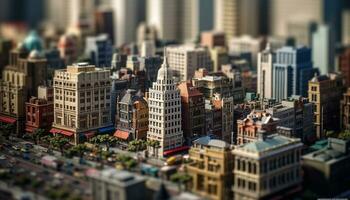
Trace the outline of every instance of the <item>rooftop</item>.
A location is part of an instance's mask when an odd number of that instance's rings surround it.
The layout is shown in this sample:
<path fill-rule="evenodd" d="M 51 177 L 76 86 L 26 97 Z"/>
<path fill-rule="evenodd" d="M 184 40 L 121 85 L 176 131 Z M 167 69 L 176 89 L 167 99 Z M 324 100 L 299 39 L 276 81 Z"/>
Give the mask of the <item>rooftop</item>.
<path fill-rule="evenodd" d="M 241 149 L 246 150 L 250 152 L 260 153 L 266 151 L 268 151 L 279 148 L 286 145 L 291 144 L 297 141 L 300 141 L 297 139 L 291 138 L 276 134 L 271 135 L 267 136 L 266 137 L 262 139 L 258 139 L 258 140 L 254 142 L 248 143 L 238 146 L 238 149 Z"/>
<path fill-rule="evenodd" d="M 199 145 L 215 147 L 220 148 L 229 148 L 230 146 L 229 144 L 224 141 L 216 139 L 212 139 L 208 136 L 203 136 L 205 137 L 202 137 L 192 142 L 195 144 L 199 144 Z"/>

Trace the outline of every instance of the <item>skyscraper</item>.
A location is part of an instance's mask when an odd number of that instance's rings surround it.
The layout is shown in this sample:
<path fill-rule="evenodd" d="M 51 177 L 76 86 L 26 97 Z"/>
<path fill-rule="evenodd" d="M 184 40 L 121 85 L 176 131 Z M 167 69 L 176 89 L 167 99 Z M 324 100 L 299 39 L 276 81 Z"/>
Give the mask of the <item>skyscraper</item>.
<path fill-rule="evenodd" d="M 111 65 L 113 49 L 112 44 L 107 34 L 100 34 L 102 35 L 94 36 L 90 36 L 86 38 L 86 43 L 85 54 L 91 59 L 92 63 L 98 67 L 108 67 Z"/>
<path fill-rule="evenodd" d="M 167 61 L 167 57 L 164 57 L 164 61 L 161 67 L 158 72 L 157 81 L 153 83 L 152 87 L 149 91 L 149 97 L 148 101 L 149 107 L 149 129 L 147 133 L 147 140 L 152 141 L 159 141 L 159 148 L 153 149 L 154 150 L 149 152 L 158 156 L 163 157 L 163 153 L 170 150 L 175 150 L 183 145 L 183 132 L 181 129 L 181 103 L 180 92 L 177 88 L 176 84 L 173 79 L 172 71 L 170 69 Z"/>
<path fill-rule="evenodd" d="M 140 0 L 113 0 L 112 2 L 111 0 L 111 5 L 114 11 L 114 18 L 115 16 L 114 22 L 115 22 L 114 26 L 115 30 L 114 31 L 115 35 L 114 37 L 115 41 L 115 45 L 120 46 L 127 43 L 133 42 L 136 38 L 136 31 L 137 27 L 140 22 L 138 15 L 139 16 L 141 12 L 140 6 L 139 8 L 138 4 L 142 1 Z"/>
<path fill-rule="evenodd" d="M 312 59 L 314 67 L 319 69 L 320 73 L 322 74 L 326 74 L 330 72 L 334 72 L 335 67 L 334 66 L 335 43 L 333 29 L 332 31 L 328 25 L 319 25 L 314 33 L 313 32 L 312 39 Z"/>
<path fill-rule="evenodd" d="M 316 71 L 312 66 L 311 55 L 311 48 L 301 47 L 296 48 L 292 47 L 286 46 L 281 48 L 276 51 L 276 60 L 273 65 L 272 80 L 273 86 L 272 97 L 279 101 L 287 98 L 292 95 L 300 95 L 306 97 L 307 95 L 308 82 L 313 76 Z"/>
<path fill-rule="evenodd" d="M 265 98 L 269 99 L 272 98 L 273 94 L 272 95 L 273 87 L 272 78 L 273 64 L 275 61 L 275 54 L 271 49 L 269 44 L 267 44 L 266 49 L 261 52 L 258 54 L 257 77 L 257 83 L 258 83 L 257 87 L 257 91 L 260 96 L 260 98 L 264 99 Z"/>

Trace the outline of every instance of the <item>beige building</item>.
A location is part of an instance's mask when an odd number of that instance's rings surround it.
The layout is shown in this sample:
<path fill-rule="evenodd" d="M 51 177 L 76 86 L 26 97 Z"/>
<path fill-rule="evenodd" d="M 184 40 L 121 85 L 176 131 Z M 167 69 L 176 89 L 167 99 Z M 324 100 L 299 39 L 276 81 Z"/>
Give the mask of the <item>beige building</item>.
<path fill-rule="evenodd" d="M 233 167 L 233 157 L 231 151 L 230 145 L 223 141 L 214 139 L 210 139 L 210 137 L 206 136 L 198 139 L 193 142 L 193 145 L 189 151 L 190 161 L 186 166 L 188 172 L 192 177 L 192 192 L 193 192 L 206 198 L 214 200 L 225 200 L 232 199 L 232 195 L 231 188 L 233 181 L 232 171 Z"/>
<path fill-rule="evenodd" d="M 329 73 L 331 74 L 317 76 L 313 77 L 309 82 L 308 89 L 308 97 L 310 102 L 314 104 L 314 123 L 316 131 L 316 137 L 319 139 L 324 137 L 326 131 L 339 131 L 340 123 L 340 102 L 342 98 L 343 92 L 343 80 L 341 75 L 334 73 Z"/>
<path fill-rule="evenodd" d="M 184 81 L 189 80 L 193 77 L 196 70 L 200 68 L 204 68 L 211 72 L 212 68 L 212 62 L 208 50 L 202 47 L 198 47 L 193 45 L 178 45 L 176 46 L 170 46 L 166 48 L 166 52 L 169 65 L 170 69 L 173 71 L 173 75 L 179 79 L 180 81 Z"/>
<path fill-rule="evenodd" d="M 233 150 L 234 162 L 234 168 L 233 172 L 234 180 L 234 186 L 233 188 L 235 200 L 277 199 L 289 199 L 287 195 L 292 195 L 293 193 L 301 190 L 302 175 L 300 158 L 302 145 L 299 139 L 294 139 L 279 135 L 275 135 L 265 136 L 261 134 L 258 140 L 254 142 L 248 143 L 238 146 Z"/>
<path fill-rule="evenodd" d="M 110 71 L 93 66 L 86 63 L 80 63 L 69 66 L 65 69 L 56 70 L 54 76 L 53 84 L 54 90 L 54 120 L 53 127 L 50 132 L 54 134 L 61 134 L 68 137 L 72 143 L 76 144 L 85 140 L 88 139 L 100 129 L 106 127 L 111 126 L 110 111 L 110 92 L 111 86 L 110 75 Z"/>
<path fill-rule="evenodd" d="M 213 70 L 214 72 L 218 72 L 221 71 L 222 65 L 227 64 L 228 64 L 229 60 L 228 53 L 227 49 L 225 47 L 221 47 L 217 46 L 217 47 L 210 48 L 209 50 L 212 62 L 213 62 Z"/>
<path fill-rule="evenodd" d="M 46 80 L 47 61 L 36 49 L 28 54 L 27 50 L 21 45 L 19 47 L 11 51 L 10 56 L 10 64 L 4 68 L 2 75 L 2 79 L 0 82 L 0 124 L 14 124 L 14 132 L 20 135 L 23 133 L 25 122 L 25 103 L 30 96 L 36 96 L 37 92 L 36 88 Z"/>

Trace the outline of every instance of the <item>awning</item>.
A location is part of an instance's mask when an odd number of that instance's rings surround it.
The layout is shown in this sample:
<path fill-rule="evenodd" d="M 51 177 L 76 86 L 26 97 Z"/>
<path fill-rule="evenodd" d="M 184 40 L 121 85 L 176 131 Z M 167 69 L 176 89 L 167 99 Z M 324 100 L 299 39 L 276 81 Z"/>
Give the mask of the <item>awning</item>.
<path fill-rule="evenodd" d="M 12 124 L 16 122 L 16 120 L 12 118 L 3 116 L 0 116 L 0 121 L 5 123 L 9 123 Z"/>
<path fill-rule="evenodd" d="M 165 156 L 173 154 L 184 151 L 186 151 L 191 147 L 187 146 L 181 146 L 183 147 L 179 147 L 166 151 L 164 151 L 163 155 Z"/>
<path fill-rule="evenodd" d="M 120 130 L 117 130 L 114 134 L 114 136 L 121 139 L 126 140 L 129 138 L 129 132 Z"/>
<path fill-rule="evenodd" d="M 34 130 L 38 129 L 34 127 L 26 126 L 25 131 L 31 133 L 35 132 L 34 131 Z"/>
<path fill-rule="evenodd" d="M 94 137 L 95 133 L 93 132 L 87 132 L 84 134 L 87 139 L 92 139 L 90 138 Z"/>
<path fill-rule="evenodd" d="M 74 133 L 73 132 L 60 129 L 52 128 L 50 131 L 51 133 L 56 134 L 62 134 L 68 136 L 72 136 Z"/>
<path fill-rule="evenodd" d="M 111 132 L 115 131 L 115 127 L 113 126 L 110 126 L 106 127 L 98 129 L 99 134 L 100 133 L 104 133 Z"/>

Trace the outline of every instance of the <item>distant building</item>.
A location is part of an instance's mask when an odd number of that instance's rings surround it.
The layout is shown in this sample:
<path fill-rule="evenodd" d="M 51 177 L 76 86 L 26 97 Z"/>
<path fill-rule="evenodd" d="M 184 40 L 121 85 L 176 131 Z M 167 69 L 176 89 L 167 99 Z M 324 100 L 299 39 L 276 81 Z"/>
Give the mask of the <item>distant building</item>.
<path fill-rule="evenodd" d="M 163 157 L 164 153 L 170 151 L 175 152 L 182 147 L 183 143 L 183 132 L 181 129 L 181 102 L 180 91 L 178 90 L 174 81 L 172 72 L 168 64 L 167 57 L 164 57 L 164 61 L 161 67 L 158 72 L 157 81 L 153 83 L 152 88 L 149 89 L 149 96 L 148 100 L 149 110 L 149 128 L 147 134 L 147 141 L 159 141 L 159 148 L 154 149 L 150 151 L 155 156 Z"/>
<path fill-rule="evenodd" d="M 78 56 L 78 39 L 76 36 L 72 35 L 62 35 L 59 40 L 57 46 L 59 50 L 61 59 L 64 59 L 66 65 L 67 65 L 71 64 L 77 60 Z"/>
<path fill-rule="evenodd" d="M 9 64 L 10 55 L 10 51 L 11 51 L 13 45 L 11 40 L 7 40 L 0 38 L 0 79 L 2 76 L 2 72 L 3 68 Z"/>
<path fill-rule="evenodd" d="M 288 21 L 287 28 L 286 27 L 288 36 L 294 38 L 296 45 L 304 46 L 308 46 L 311 47 L 312 43 L 312 35 L 315 30 L 317 27 L 317 23 L 303 20 L 304 19 L 300 19 L 296 20 L 292 20 Z"/>
<path fill-rule="evenodd" d="M 189 82 L 182 82 L 178 87 L 180 91 L 181 100 L 182 128 L 184 134 L 184 138 L 189 141 L 194 137 L 197 137 L 206 134 L 205 125 L 205 103 L 203 94 Z"/>
<path fill-rule="evenodd" d="M 138 4 L 141 4 L 141 1 L 137 0 L 119 0 L 117 1 L 111 1 L 110 3 L 113 10 L 115 14 L 114 17 L 114 29 L 115 37 L 114 35 L 115 42 L 114 44 L 118 47 L 131 42 L 135 41 L 136 37 L 136 31 L 137 27 L 142 20 L 140 14 L 141 16 L 142 11 Z"/>
<path fill-rule="evenodd" d="M 244 98 L 244 88 L 242 87 L 242 83 L 241 74 L 237 71 L 231 68 L 231 66 L 223 66 L 224 74 L 219 75 L 213 74 L 209 75 L 206 70 L 200 69 L 195 72 L 196 74 L 192 79 L 193 85 L 199 89 L 206 99 L 210 100 L 213 99 L 215 93 L 219 94 L 223 97 L 233 97 L 233 101 L 236 103 L 242 102 Z"/>
<path fill-rule="evenodd" d="M 334 72 L 335 68 L 334 66 L 335 56 L 335 39 L 334 30 L 333 30 L 327 25 L 318 25 L 317 29 L 315 31 L 312 36 L 312 59 L 314 67 L 319 69 L 320 73 L 322 74 L 326 74 L 332 72 Z"/>
<path fill-rule="evenodd" d="M 324 147 L 319 150 L 310 153 L 302 156 L 302 160 L 304 173 L 304 184 L 307 185 L 309 190 L 310 190 L 318 196 L 327 197 L 333 197 L 344 191 L 348 190 L 350 186 L 350 174 L 349 170 L 350 164 L 350 145 L 349 141 L 342 140 L 334 138 L 328 138 L 328 144 Z"/>
<path fill-rule="evenodd" d="M 273 35 L 280 36 L 284 36 L 284 37 L 288 36 L 288 23 L 296 21 L 302 21 L 306 22 L 313 21 L 317 23 L 322 22 L 323 18 L 323 2 L 325 1 L 319 0 L 315 0 L 306 2 L 303 0 L 296 0 L 292 1 L 286 0 L 271 0 L 268 5 L 267 10 L 269 10 L 269 16 L 268 18 L 270 27 L 269 28 L 269 33 Z"/>
<path fill-rule="evenodd" d="M 350 24 L 350 11 L 348 10 L 343 10 L 342 17 L 342 23 L 343 23 L 341 27 L 342 27 L 342 43 L 346 45 L 350 44 L 350 27 L 347 25 Z"/>
<path fill-rule="evenodd" d="M 300 138 L 302 142 L 311 141 L 315 139 L 313 119 L 314 119 L 313 104 L 309 102 L 307 98 L 303 98 L 299 96 L 292 96 L 292 97 L 282 101 L 281 103 L 267 109 L 266 108 L 266 112 L 271 114 L 273 117 L 278 118 L 278 126 L 290 128 L 292 132 L 290 136 Z"/>
<path fill-rule="evenodd" d="M 176 46 L 170 46 L 166 47 L 166 56 L 168 57 L 169 67 L 173 72 L 174 76 L 178 78 L 181 81 L 186 81 L 191 79 L 194 75 L 195 71 L 199 68 L 204 68 L 211 72 L 212 68 L 212 62 L 208 50 L 204 48 L 191 45 L 180 45 Z"/>
<path fill-rule="evenodd" d="M 148 106 L 146 100 L 144 100 L 141 94 L 136 92 L 136 90 L 128 89 L 124 95 L 120 99 L 118 103 L 117 112 L 118 113 L 116 121 L 117 130 L 114 134 L 115 137 L 124 141 L 139 140 L 141 139 L 146 140 L 148 127 Z"/>
<path fill-rule="evenodd" d="M 269 99 L 273 97 L 273 82 L 271 81 L 273 76 L 273 64 L 275 61 L 275 54 L 272 50 L 269 43 L 268 43 L 266 47 L 263 51 L 258 54 L 257 69 L 257 94 L 258 92 L 260 98 L 265 99 L 265 98 Z"/>
<path fill-rule="evenodd" d="M 111 86 L 110 71 L 94 67 L 96 66 L 85 63 L 80 63 L 71 65 L 64 69 L 56 70 L 54 76 L 53 84 L 54 90 L 54 119 L 53 128 L 49 131 L 55 135 L 61 135 L 70 139 L 70 143 L 77 144 L 87 140 L 97 133 L 104 133 L 115 129 L 114 128 L 111 123 L 110 108 L 110 98 Z"/>
<path fill-rule="evenodd" d="M 350 130 L 350 88 L 348 88 L 346 92 L 343 95 L 343 97 L 341 101 L 341 108 L 340 113 L 341 111 L 341 117 L 340 119 L 341 123 L 341 127 L 339 127 L 343 130 Z"/>
<path fill-rule="evenodd" d="M 294 194 L 301 191 L 302 174 L 301 165 L 301 150 L 303 145 L 299 139 L 294 139 L 282 136 L 276 134 L 268 136 L 261 134 L 256 141 L 238 146 L 233 150 L 234 162 L 234 168 L 233 172 L 234 182 L 233 190 L 234 194 L 234 199 L 288 199 Z"/>
<path fill-rule="evenodd" d="M 12 124 L 15 132 L 19 137 L 24 131 L 26 115 L 25 110 L 25 102 L 32 96 L 37 96 L 37 87 L 42 84 L 44 84 L 47 79 L 47 62 L 43 55 L 35 49 L 29 53 L 24 46 L 20 45 L 18 47 L 10 52 L 10 58 L 9 65 L 5 67 L 2 73 L 2 79 L 0 82 L 0 122 L 6 124 Z"/>
<path fill-rule="evenodd" d="M 334 73 L 325 75 L 316 76 L 309 81 L 309 85 L 308 96 L 310 102 L 314 104 L 314 120 L 317 138 L 320 139 L 325 137 L 325 131 L 339 131 L 340 121 L 340 102 L 342 98 L 343 90 L 343 83 L 342 76 Z"/>
<path fill-rule="evenodd" d="M 53 89 L 54 88 L 50 87 L 39 86 L 38 89 L 38 97 L 31 97 L 27 103 L 26 101 L 26 126 L 25 131 L 28 133 L 32 133 L 37 129 L 43 129 L 47 131 L 50 129 L 54 118 L 53 103 Z"/>
<path fill-rule="evenodd" d="M 86 41 L 85 54 L 91 59 L 92 63 L 98 67 L 110 67 L 112 59 L 113 47 L 111 42 L 107 34 L 102 34 L 98 36 L 87 36 Z"/>
<path fill-rule="evenodd" d="M 350 87 L 350 47 L 348 48 L 346 48 L 344 52 L 339 56 L 338 62 L 339 66 L 339 70 L 344 77 L 345 81 L 345 85 L 346 87 Z"/>
<path fill-rule="evenodd" d="M 112 44 L 115 44 L 114 24 L 115 13 L 114 13 L 112 8 L 108 7 L 100 7 L 96 10 L 94 19 L 95 17 L 96 34 L 106 34 L 109 36 L 107 37 L 111 39 Z"/>
<path fill-rule="evenodd" d="M 264 42 L 262 38 L 251 38 L 253 37 L 247 35 L 243 35 L 243 36 L 231 38 L 228 43 L 229 53 L 232 55 L 248 60 L 251 69 L 256 70 L 257 68 L 257 58 L 258 54 L 263 47 Z"/>
<path fill-rule="evenodd" d="M 233 183 L 232 168 L 233 170 L 233 157 L 231 151 L 230 145 L 223 141 L 215 139 L 211 139 L 209 136 L 205 136 L 198 139 L 193 142 L 193 145 L 189 151 L 189 155 L 191 162 L 186 165 L 188 172 L 192 177 L 192 192 L 193 192 L 201 196 L 215 200 L 225 200 L 232 199 L 231 187 Z"/>
<path fill-rule="evenodd" d="M 301 47 L 296 48 L 286 46 L 276 50 L 276 59 L 273 65 L 273 71 L 272 80 L 273 86 L 272 97 L 279 101 L 286 99 L 292 95 L 300 95 L 304 97 L 307 97 L 308 82 L 314 75 L 318 71 L 312 67 L 311 52 L 311 48 Z"/>
<path fill-rule="evenodd" d="M 226 43 L 225 39 L 225 35 L 224 32 L 214 31 L 206 31 L 201 33 L 201 45 L 209 48 L 218 47 L 225 47 Z"/>
<path fill-rule="evenodd" d="M 36 31 L 31 31 L 24 40 L 23 44 L 24 46 L 29 52 L 33 50 L 41 51 L 43 48 L 43 42 L 42 40 Z"/>
<path fill-rule="evenodd" d="M 118 171 L 115 169 L 105 169 L 105 170 L 92 173 L 89 177 L 91 183 L 92 197 L 93 200 L 107 200 L 112 199 L 129 200 L 131 199 L 140 200 L 144 199 L 146 191 L 145 180 L 144 178 L 135 175 L 129 172 L 125 171 Z"/>
<path fill-rule="evenodd" d="M 157 78 L 157 73 L 160 67 L 163 60 L 160 56 L 155 56 L 153 57 L 140 57 L 139 59 L 140 65 L 140 69 L 144 70 L 146 74 L 146 82 L 147 80 L 146 88 L 147 88 L 151 87 L 153 82 L 156 82 Z"/>
<path fill-rule="evenodd" d="M 154 42 L 158 40 L 158 33 L 156 27 L 149 25 L 148 25 L 145 23 L 140 23 L 137 29 L 137 37 L 136 41 L 138 45 L 139 49 L 142 42 L 146 41 L 150 41 Z"/>
<path fill-rule="evenodd" d="M 210 100 L 206 100 L 206 106 L 205 104 L 206 114 L 206 132 L 214 135 L 219 139 L 220 139 L 228 143 L 232 143 L 233 133 L 233 116 L 234 118 L 233 111 L 233 98 L 231 97 L 223 97 L 216 93 L 215 92 L 214 97 L 214 98 Z"/>
<path fill-rule="evenodd" d="M 224 47 L 214 47 L 209 49 L 211 59 L 213 63 L 213 72 L 218 72 L 222 70 L 222 65 L 230 63 L 229 62 L 229 58 L 227 49 Z"/>
<path fill-rule="evenodd" d="M 259 134 L 272 134 L 276 132 L 276 128 L 279 120 L 278 118 L 275 118 L 270 114 L 263 111 L 252 111 L 246 118 L 237 120 L 237 144 L 240 145 L 258 140 Z"/>

